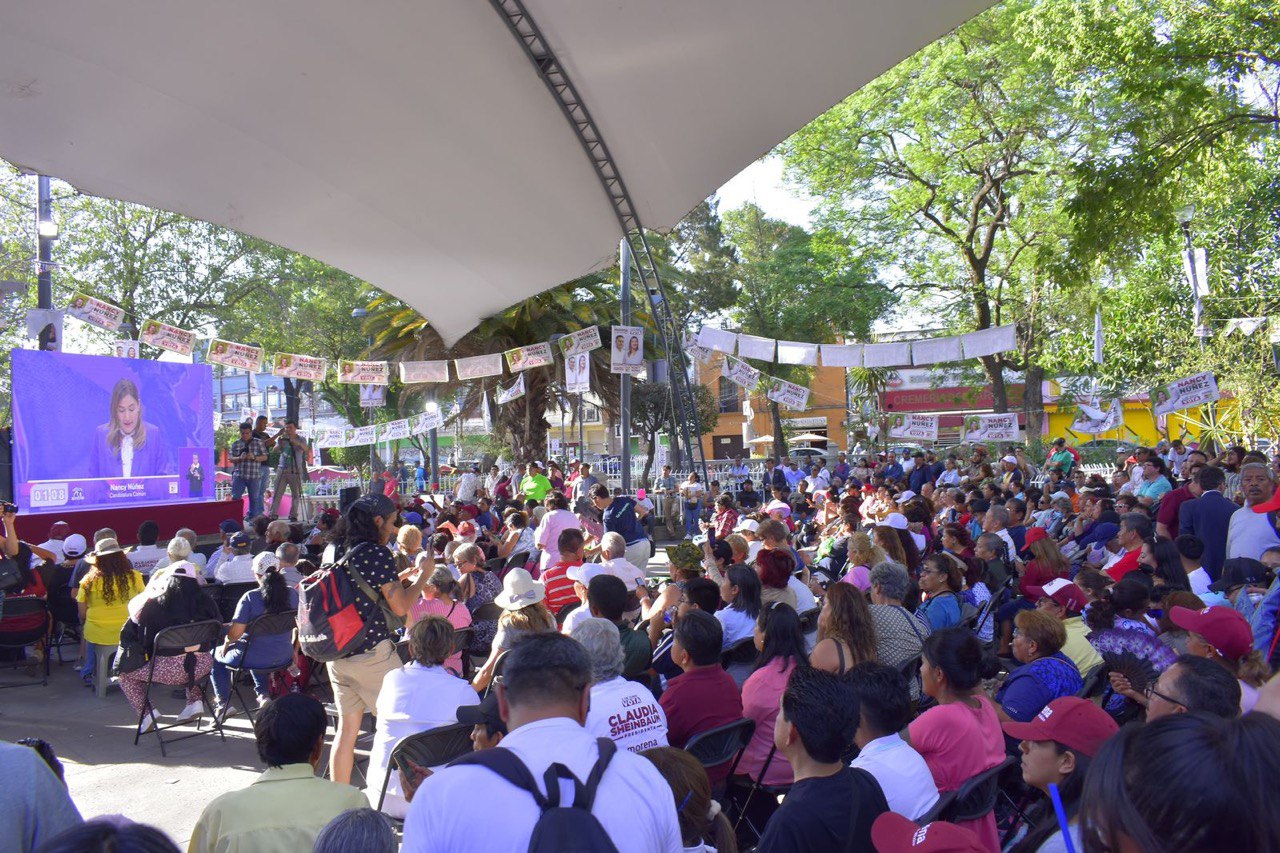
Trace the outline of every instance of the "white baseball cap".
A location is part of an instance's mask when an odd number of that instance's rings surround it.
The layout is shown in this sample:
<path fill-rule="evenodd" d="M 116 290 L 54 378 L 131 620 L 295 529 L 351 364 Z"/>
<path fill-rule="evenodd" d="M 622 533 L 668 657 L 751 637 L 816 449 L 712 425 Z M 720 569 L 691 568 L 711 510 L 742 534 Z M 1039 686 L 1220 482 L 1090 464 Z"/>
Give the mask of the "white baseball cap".
<path fill-rule="evenodd" d="M 900 504 L 906 503 L 917 496 L 915 492 L 911 490 L 907 490 L 902 492 L 897 499 L 897 503 Z"/>
<path fill-rule="evenodd" d="M 566 572 L 566 576 L 571 580 L 587 585 L 596 577 L 607 573 L 600 563 L 585 563 L 581 565 L 569 567 Z"/>
<path fill-rule="evenodd" d="M 900 513 L 895 512 L 888 514 L 884 521 L 884 524 L 894 529 L 900 530 L 904 530 L 908 529 L 908 522 L 905 516 Z"/>
<path fill-rule="evenodd" d="M 745 518 L 734 528 L 734 532 L 749 532 L 754 533 L 758 532 L 759 524 L 755 519 Z"/>

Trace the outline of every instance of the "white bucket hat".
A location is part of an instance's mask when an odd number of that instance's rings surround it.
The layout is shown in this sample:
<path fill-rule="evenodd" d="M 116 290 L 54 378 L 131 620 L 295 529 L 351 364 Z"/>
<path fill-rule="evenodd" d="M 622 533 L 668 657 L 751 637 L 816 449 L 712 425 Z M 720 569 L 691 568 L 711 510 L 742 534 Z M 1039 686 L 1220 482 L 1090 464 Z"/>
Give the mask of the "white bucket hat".
<path fill-rule="evenodd" d="M 540 581 L 534 581 L 528 571 L 522 568 L 514 568 L 507 573 L 503 580 L 503 589 L 494 599 L 494 603 L 505 610 L 516 610 L 543 600 L 545 596 L 545 584 Z"/>

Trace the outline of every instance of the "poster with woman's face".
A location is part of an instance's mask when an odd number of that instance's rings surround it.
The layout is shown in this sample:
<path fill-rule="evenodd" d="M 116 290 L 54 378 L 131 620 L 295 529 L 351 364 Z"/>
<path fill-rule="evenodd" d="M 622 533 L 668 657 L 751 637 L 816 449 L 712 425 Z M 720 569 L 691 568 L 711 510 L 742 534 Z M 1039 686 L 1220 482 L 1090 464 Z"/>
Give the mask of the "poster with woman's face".
<path fill-rule="evenodd" d="M 612 326 L 610 354 L 610 372 L 615 373 L 636 375 L 644 372 L 644 345 L 643 328 L 638 326 Z"/>
<path fill-rule="evenodd" d="M 590 390 L 590 357 L 586 353 L 574 356 L 569 356 L 566 360 L 566 392 L 576 394 L 584 394 Z"/>
<path fill-rule="evenodd" d="M 212 369 L 206 365 L 22 350 L 13 352 L 13 410 L 15 437 L 15 489 L 20 507 L 34 512 L 161 503 L 182 497 L 212 498 L 212 489 L 193 495 L 186 478 L 194 458 L 206 472 L 211 471 L 213 450 Z"/>

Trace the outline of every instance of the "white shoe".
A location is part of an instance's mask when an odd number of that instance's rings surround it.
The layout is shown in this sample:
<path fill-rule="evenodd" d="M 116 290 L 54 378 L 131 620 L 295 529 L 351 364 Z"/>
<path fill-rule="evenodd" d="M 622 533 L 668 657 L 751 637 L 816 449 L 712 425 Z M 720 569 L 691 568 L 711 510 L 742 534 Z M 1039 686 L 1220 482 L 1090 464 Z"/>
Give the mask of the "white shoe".
<path fill-rule="evenodd" d="M 144 718 L 144 722 L 140 733 L 148 733 L 154 730 L 159 722 L 160 716 L 155 710 L 151 710 Z"/>
<path fill-rule="evenodd" d="M 239 713 L 230 701 L 226 704 L 215 704 L 214 711 L 215 718 L 222 720 L 226 719 Z"/>
<path fill-rule="evenodd" d="M 176 719 L 176 723 L 185 723 L 201 716 L 204 710 L 203 703 L 199 701 L 188 703 L 179 714 Z"/>

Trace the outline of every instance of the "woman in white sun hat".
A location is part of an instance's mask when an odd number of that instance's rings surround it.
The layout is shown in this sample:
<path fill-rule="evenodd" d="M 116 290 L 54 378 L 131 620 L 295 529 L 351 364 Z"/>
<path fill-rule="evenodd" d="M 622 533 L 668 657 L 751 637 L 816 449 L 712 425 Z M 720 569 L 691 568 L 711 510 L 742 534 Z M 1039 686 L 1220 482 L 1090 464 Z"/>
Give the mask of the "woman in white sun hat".
<path fill-rule="evenodd" d="M 522 568 L 513 568 L 503 578 L 503 589 L 494 599 L 494 603 L 503 609 L 488 659 L 472 681 L 472 686 L 478 691 L 486 691 L 497 672 L 500 660 L 515 643 L 526 636 L 541 633 L 555 632 L 557 628 L 555 617 L 545 604 L 545 585 L 540 581 L 533 580 L 529 572 Z"/>

